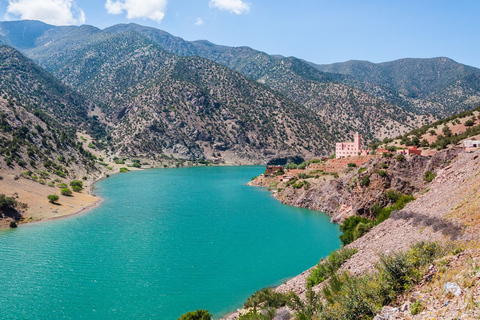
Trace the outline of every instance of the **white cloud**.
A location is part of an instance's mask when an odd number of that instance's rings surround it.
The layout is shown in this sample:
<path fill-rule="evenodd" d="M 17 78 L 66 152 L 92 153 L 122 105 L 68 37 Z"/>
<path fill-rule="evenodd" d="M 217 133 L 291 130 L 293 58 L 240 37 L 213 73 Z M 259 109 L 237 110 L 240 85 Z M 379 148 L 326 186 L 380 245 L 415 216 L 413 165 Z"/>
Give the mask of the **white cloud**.
<path fill-rule="evenodd" d="M 243 0 L 210 0 L 209 4 L 211 8 L 212 7 L 215 7 L 219 9 L 228 11 L 232 13 L 238 14 L 247 13 L 250 9 L 250 4 L 242 1 Z"/>
<path fill-rule="evenodd" d="M 138 18 L 147 18 L 159 22 L 164 18 L 167 5 L 167 0 L 106 0 L 105 7 L 110 14 L 121 14 L 124 10 L 127 14 L 127 18 L 131 19 Z"/>
<path fill-rule="evenodd" d="M 204 24 L 204 22 L 199 16 L 196 20 L 195 24 L 196 26 L 200 26 Z"/>
<path fill-rule="evenodd" d="M 11 19 L 11 15 L 18 17 L 18 15 L 21 19 L 38 20 L 49 24 L 58 25 L 62 25 L 81 24 L 85 22 L 85 15 L 83 11 L 77 7 L 73 0 L 8 0 L 7 15 L 7 19 Z"/>

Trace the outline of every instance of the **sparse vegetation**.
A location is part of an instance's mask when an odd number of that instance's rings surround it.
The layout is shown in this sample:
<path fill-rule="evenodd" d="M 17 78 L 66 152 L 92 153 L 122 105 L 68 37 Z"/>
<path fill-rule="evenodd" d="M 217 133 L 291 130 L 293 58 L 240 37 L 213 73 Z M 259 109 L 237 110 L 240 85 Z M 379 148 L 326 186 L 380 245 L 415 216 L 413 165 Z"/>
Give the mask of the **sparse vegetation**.
<path fill-rule="evenodd" d="M 62 188 L 60 191 L 62 195 L 66 196 L 70 196 L 72 195 L 72 191 L 68 188 Z"/>
<path fill-rule="evenodd" d="M 47 197 L 50 203 L 57 203 L 55 202 L 59 200 L 59 196 L 54 194 L 50 194 L 52 195 L 48 195 Z"/>

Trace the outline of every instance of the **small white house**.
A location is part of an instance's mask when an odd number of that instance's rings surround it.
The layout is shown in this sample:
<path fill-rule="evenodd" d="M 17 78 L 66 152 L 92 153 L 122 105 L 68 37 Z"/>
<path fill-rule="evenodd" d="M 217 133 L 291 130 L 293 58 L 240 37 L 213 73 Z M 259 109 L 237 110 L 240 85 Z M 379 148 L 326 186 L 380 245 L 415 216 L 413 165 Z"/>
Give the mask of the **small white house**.
<path fill-rule="evenodd" d="M 465 140 L 463 146 L 465 150 L 466 151 L 468 152 L 478 150 L 476 149 L 480 148 L 480 140 Z"/>

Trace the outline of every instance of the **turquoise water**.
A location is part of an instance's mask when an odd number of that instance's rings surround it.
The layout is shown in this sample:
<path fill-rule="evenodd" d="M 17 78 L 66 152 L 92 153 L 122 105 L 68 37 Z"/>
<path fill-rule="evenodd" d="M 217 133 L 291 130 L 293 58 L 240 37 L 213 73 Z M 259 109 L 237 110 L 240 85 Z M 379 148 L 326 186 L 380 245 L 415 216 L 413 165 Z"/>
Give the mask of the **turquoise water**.
<path fill-rule="evenodd" d="M 2 319 L 175 319 L 185 312 L 199 308 L 208 310 L 218 317 L 239 307 L 250 294 L 263 287 L 281 284 L 285 279 L 296 275 L 318 262 L 319 258 L 340 246 L 338 225 L 329 224 L 329 217 L 321 213 L 280 204 L 265 189 L 246 186 L 250 178 L 263 172 L 264 167 L 204 167 L 152 170 L 115 175 L 98 183 L 96 193 L 106 199 L 101 206 L 85 214 L 59 220 L 35 224 L 0 232 L 0 313 Z"/>

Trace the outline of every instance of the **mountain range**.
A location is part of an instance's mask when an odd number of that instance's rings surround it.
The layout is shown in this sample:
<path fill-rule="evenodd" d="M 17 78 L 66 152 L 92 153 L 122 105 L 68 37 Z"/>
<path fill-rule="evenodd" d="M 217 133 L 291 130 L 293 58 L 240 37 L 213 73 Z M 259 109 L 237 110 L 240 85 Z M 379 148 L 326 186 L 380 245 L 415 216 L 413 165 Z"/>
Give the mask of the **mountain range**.
<path fill-rule="evenodd" d="M 92 26 L 55 27 L 36 21 L 0 22 L 0 42 L 19 51 L 38 65 L 29 69 L 48 74 L 57 90 L 68 92 L 72 104 L 65 104 L 61 112 L 55 111 L 56 103 L 49 107 L 42 99 L 43 90 L 38 90 L 36 105 L 48 111 L 51 116 L 66 120 L 95 135 L 99 143 L 112 153 L 151 157 L 161 154 L 168 154 L 187 159 L 210 159 L 248 163 L 268 162 L 275 158 L 308 157 L 331 154 L 335 141 L 347 139 L 357 130 L 369 141 L 403 133 L 429 121 L 471 108 L 480 103 L 480 70 L 460 64 L 448 58 L 418 59 L 405 59 L 379 64 L 357 61 L 325 65 L 318 65 L 292 57 L 273 56 L 247 47 L 226 47 L 203 41 L 189 42 L 157 29 L 133 24 L 118 25 L 102 30 Z M 27 58 L 10 66 L 13 73 L 32 63 Z M 22 81 L 12 92 L 21 93 Z"/>

